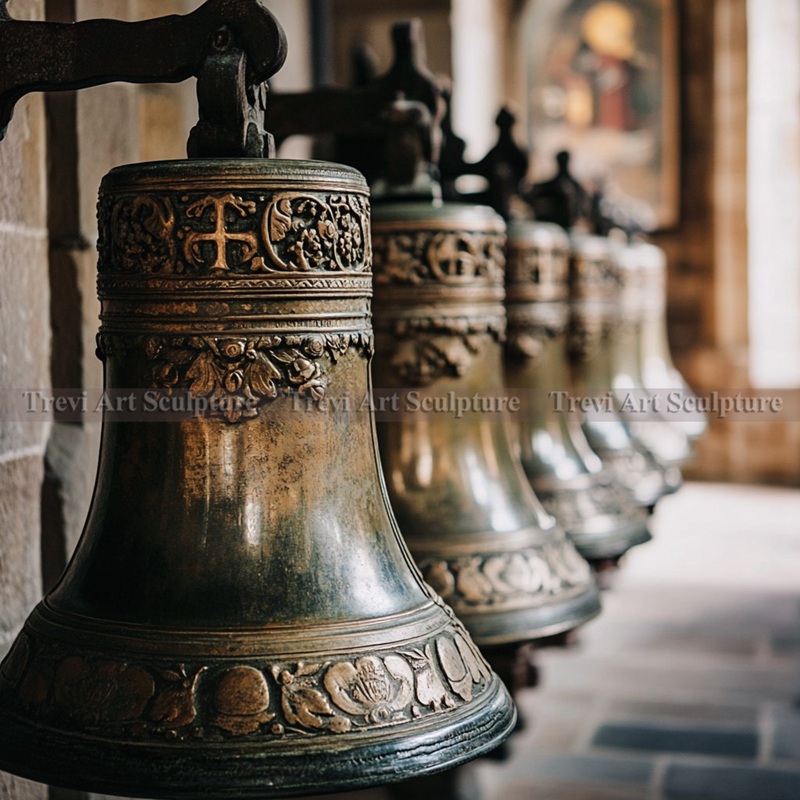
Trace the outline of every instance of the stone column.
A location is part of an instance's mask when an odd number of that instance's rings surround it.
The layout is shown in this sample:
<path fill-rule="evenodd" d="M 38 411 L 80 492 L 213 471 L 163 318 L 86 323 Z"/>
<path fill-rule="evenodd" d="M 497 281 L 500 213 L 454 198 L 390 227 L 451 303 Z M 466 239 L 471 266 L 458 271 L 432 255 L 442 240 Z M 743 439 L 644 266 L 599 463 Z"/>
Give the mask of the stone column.
<path fill-rule="evenodd" d="M 43 474 L 43 457 L 50 426 L 41 422 L 25 422 L 19 399 L 26 389 L 49 389 L 50 330 L 45 189 L 45 124 L 42 98 L 30 96 L 19 103 L 5 140 L 0 143 L 0 323 L 0 657 L 4 656 L 30 610 L 41 597 L 40 556 L 40 498 Z M 0 773 L 0 796 L 5 800 L 45 800 L 46 787 Z M 8 8 L 17 19 L 43 19 L 44 0 L 14 0 Z"/>

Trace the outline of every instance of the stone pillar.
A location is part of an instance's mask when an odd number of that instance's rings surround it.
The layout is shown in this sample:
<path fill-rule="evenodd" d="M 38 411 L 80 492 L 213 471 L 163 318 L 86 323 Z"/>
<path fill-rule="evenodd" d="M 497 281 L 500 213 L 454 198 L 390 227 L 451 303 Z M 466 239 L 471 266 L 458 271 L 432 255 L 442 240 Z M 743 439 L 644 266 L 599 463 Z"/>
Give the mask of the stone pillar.
<path fill-rule="evenodd" d="M 452 0 L 451 22 L 452 26 L 453 70 L 452 114 L 454 131 L 467 142 L 466 158 L 470 161 L 479 161 L 496 141 L 497 131 L 494 120 L 504 98 L 501 83 L 502 59 L 505 43 L 501 40 L 502 16 L 499 12 L 495 0 Z"/>
<path fill-rule="evenodd" d="M 25 389 L 49 389 L 50 330 L 45 187 L 45 124 L 42 97 L 28 97 L 19 103 L 5 140 L 0 145 L 0 323 L 0 657 L 4 656 L 28 614 L 41 595 L 40 550 L 40 498 L 43 474 L 43 456 L 49 432 L 47 423 L 25 421 L 17 401 Z M 0 796 L 5 800 L 45 800 L 47 788 L 0 773 Z M 43 19 L 44 0 L 13 0 L 8 8 L 17 19 Z"/>
<path fill-rule="evenodd" d="M 800 216 L 800 66 L 800 4 L 795 0 L 747 2 L 748 54 L 749 59 L 747 177 L 748 185 L 747 216 L 749 232 L 749 282 L 750 376 L 754 386 L 797 388 L 800 384 L 800 234 L 797 221 Z"/>

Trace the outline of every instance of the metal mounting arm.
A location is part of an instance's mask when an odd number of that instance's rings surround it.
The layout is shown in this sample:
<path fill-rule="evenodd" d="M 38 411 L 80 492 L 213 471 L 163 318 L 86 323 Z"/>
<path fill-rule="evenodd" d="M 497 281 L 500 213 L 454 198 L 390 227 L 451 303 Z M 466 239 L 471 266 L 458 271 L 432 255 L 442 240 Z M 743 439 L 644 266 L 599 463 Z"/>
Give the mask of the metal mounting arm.
<path fill-rule="evenodd" d="M 361 170 L 369 180 L 376 195 L 433 196 L 439 192 L 435 177 L 439 156 L 444 103 L 441 86 L 426 64 L 422 24 L 418 19 L 397 23 L 392 27 L 393 63 L 386 73 L 351 88 L 325 87 L 301 93 L 273 94 L 270 99 L 269 116 L 270 129 L 278 142 L 297 134 L 334 134 L 337 140 L 336 158 Z"/>
<path fill-rule="evenodd" d="M 0 140 L 4 136 L 17 101 L 27 93 L 38 91 L 72 90 L 118 81 L 136 83 L 179 82 L 209 70 L 209 59 L 219 61 L 219 55 L 241 50 L 245 58 L 237 60 L 236 78 L 240 93 L 259 105 L 258 88 L 280 69 L 286 58 L 286 38 L 280 24 L 260 0 L 208 0 L 197 10 L 185 16 L 174 15 L 133 23 L 102 19 L 67 24 L 14 20 L 7 11 L 6 0 L 0 0 Z"/>

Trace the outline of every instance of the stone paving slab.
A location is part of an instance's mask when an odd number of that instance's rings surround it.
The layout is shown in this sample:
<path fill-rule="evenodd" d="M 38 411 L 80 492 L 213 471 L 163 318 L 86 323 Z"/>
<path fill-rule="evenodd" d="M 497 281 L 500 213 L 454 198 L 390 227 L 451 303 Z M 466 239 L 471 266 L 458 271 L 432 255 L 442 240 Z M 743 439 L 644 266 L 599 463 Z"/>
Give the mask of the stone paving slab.
<path fill-rule="evenodd" d="M 619 723 L 607 723 L 600 726 L 595 733 L 591 743 L 595 747 L 612 748 L 619 750 L 647 751 L 666 753 L 689 753 L 737 758 L 755 758 L 758 754 L 758 732 L 755 726 L 747 728 L 691 725 L 658 721 Z"/>
<path fill-rule="evenodd" d="M 649 800 L 649 795 L 646 789 L 638 789 L 592 785 L 562 781 L 535 780 L 522 783 L 510 783 L 504 786 L 502 790 L 486 800 Z"/>
<path fill-rule="evenodd" d="M 625 721 L 647 719 L 655 719 L 670 722 L 691 723 L 691 722 L 712 724 L 727 723 L 734 725 L 750 725 L 755 726 L 759 718 L 759 708 L 751 705 L 715 704 L 700 702 L 677 702 L 641 700 L 631 700 L 623 698 L 610 702 L 605 710 L 605 719 L 615 721 Z"/>
<path fill-rule="evenodd" d="M 771 757 L 775 759 L 784 759 L 800 761 L 800 708 L 771 708 L 768 713 L 771 730 Z"/>
<path fill-rule="evenodd" d="M 674 763 L 668 765 L 663 781 L 663 797 L 667 800 L 798 800 L 800 796 L 800 771 L 791 771 L 752 766 L 732 766 L 720 764 L 702 764 Z"/>
<path fill-rule="evenodd" d="M 561 779 L 579 783 L 600 784 L 612 784 L 645 788 L 650 784 L 653 776 L 653 760 L 635 755 L 615 756 L 589 754 L 569 755 L 540 755 L 530 754 L 526 757 L 513 759 L 502 771 L 509 781 L 515 781 L 525 777 L 539 779 Z"/>
<path fill-rule="evenodd" d="M 797 696 L 797 675 L 795 665 L 790 663 L 776 667 L 762 666 L 757 664 L 736 666 L 727 659 L 702 658 L 690 652 L 685 657 L 676 652 L 668 659 L 627 653 L 624 659 L 585 653 L 579 658 L 568 658 L 542 653 L 541 665 L 544 676 L 542 690 L 596 687 L 598 692 L 613 698 L 624 697 L 630 699 L 690 703 L 756 705 L 765 702 L 792 704 Z"/>
<path fill-rule="evenodd" d="M 550 649 L 538 654 L 543 684 L 535 690 L 522 693 L 518 704 L 529 725 L 513 738 L 510 761 L 500 765 L 483 762 L 477 769 L 484 800 L 771 800 L 800 800 L 800 687 L 800 491 L 690 484 L 660 506 L 654 520 L 654 542 L 632 551 L 604 599 L 604 613 L 581 632 L 579 646 L 568 650 Z"/>

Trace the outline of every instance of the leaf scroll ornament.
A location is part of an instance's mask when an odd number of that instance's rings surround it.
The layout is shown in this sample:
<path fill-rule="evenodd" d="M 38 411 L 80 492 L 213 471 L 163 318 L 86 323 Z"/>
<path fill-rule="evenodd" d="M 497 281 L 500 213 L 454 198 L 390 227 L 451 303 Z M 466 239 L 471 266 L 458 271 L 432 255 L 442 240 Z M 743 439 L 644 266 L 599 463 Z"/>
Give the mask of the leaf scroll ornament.
<path fill-rule="evenodd" d="M 262 261 L 252 263 L 253 271 L 287 271 L 304 273 L 327 270 L 334 271 L 363 271 L 369 268 L 371 259 L 367 204 L 363 197 L 345 195 L 333 195 L 326 200 L 314 195 L 289 192 L 274 198 L 267 208 L 263 219 L 263 236 L 272 268 Z"/>
<path fill-rule="evenodd" d="M 317 687 L 323 665 L 298 663 L 293 671 L 272 667 L 272 675 L 281 687 L 281 708 L 286 722 L 290 725 L 319 730 L 327 729 L 335 733 L 344 733 L 351 729 L 350 719 L 335 714 L 327 698 Z"/>
<path fill-rule="evenodd" d="M 168 395 L 181 390 L 188 390 L 192 398 L 207 398 L 211 415 L 224 417 L 230 423 L 257 416 L 260 406 L 281 396 L 296 392 L 298 396 L 320 402 L 326 398 L 326 378 L 319 360 L 326 354 L 334 364 L 351 346 L 370 353 L 372 345 L 371 335 L 365 333 L 348 334 L 323 334 L 268 336 L 252 338 L 202 337 L 150 337 L 145 342 L 145 351 L 149 359 L 155 362 L 152 372 L 153 386 Z"/>

